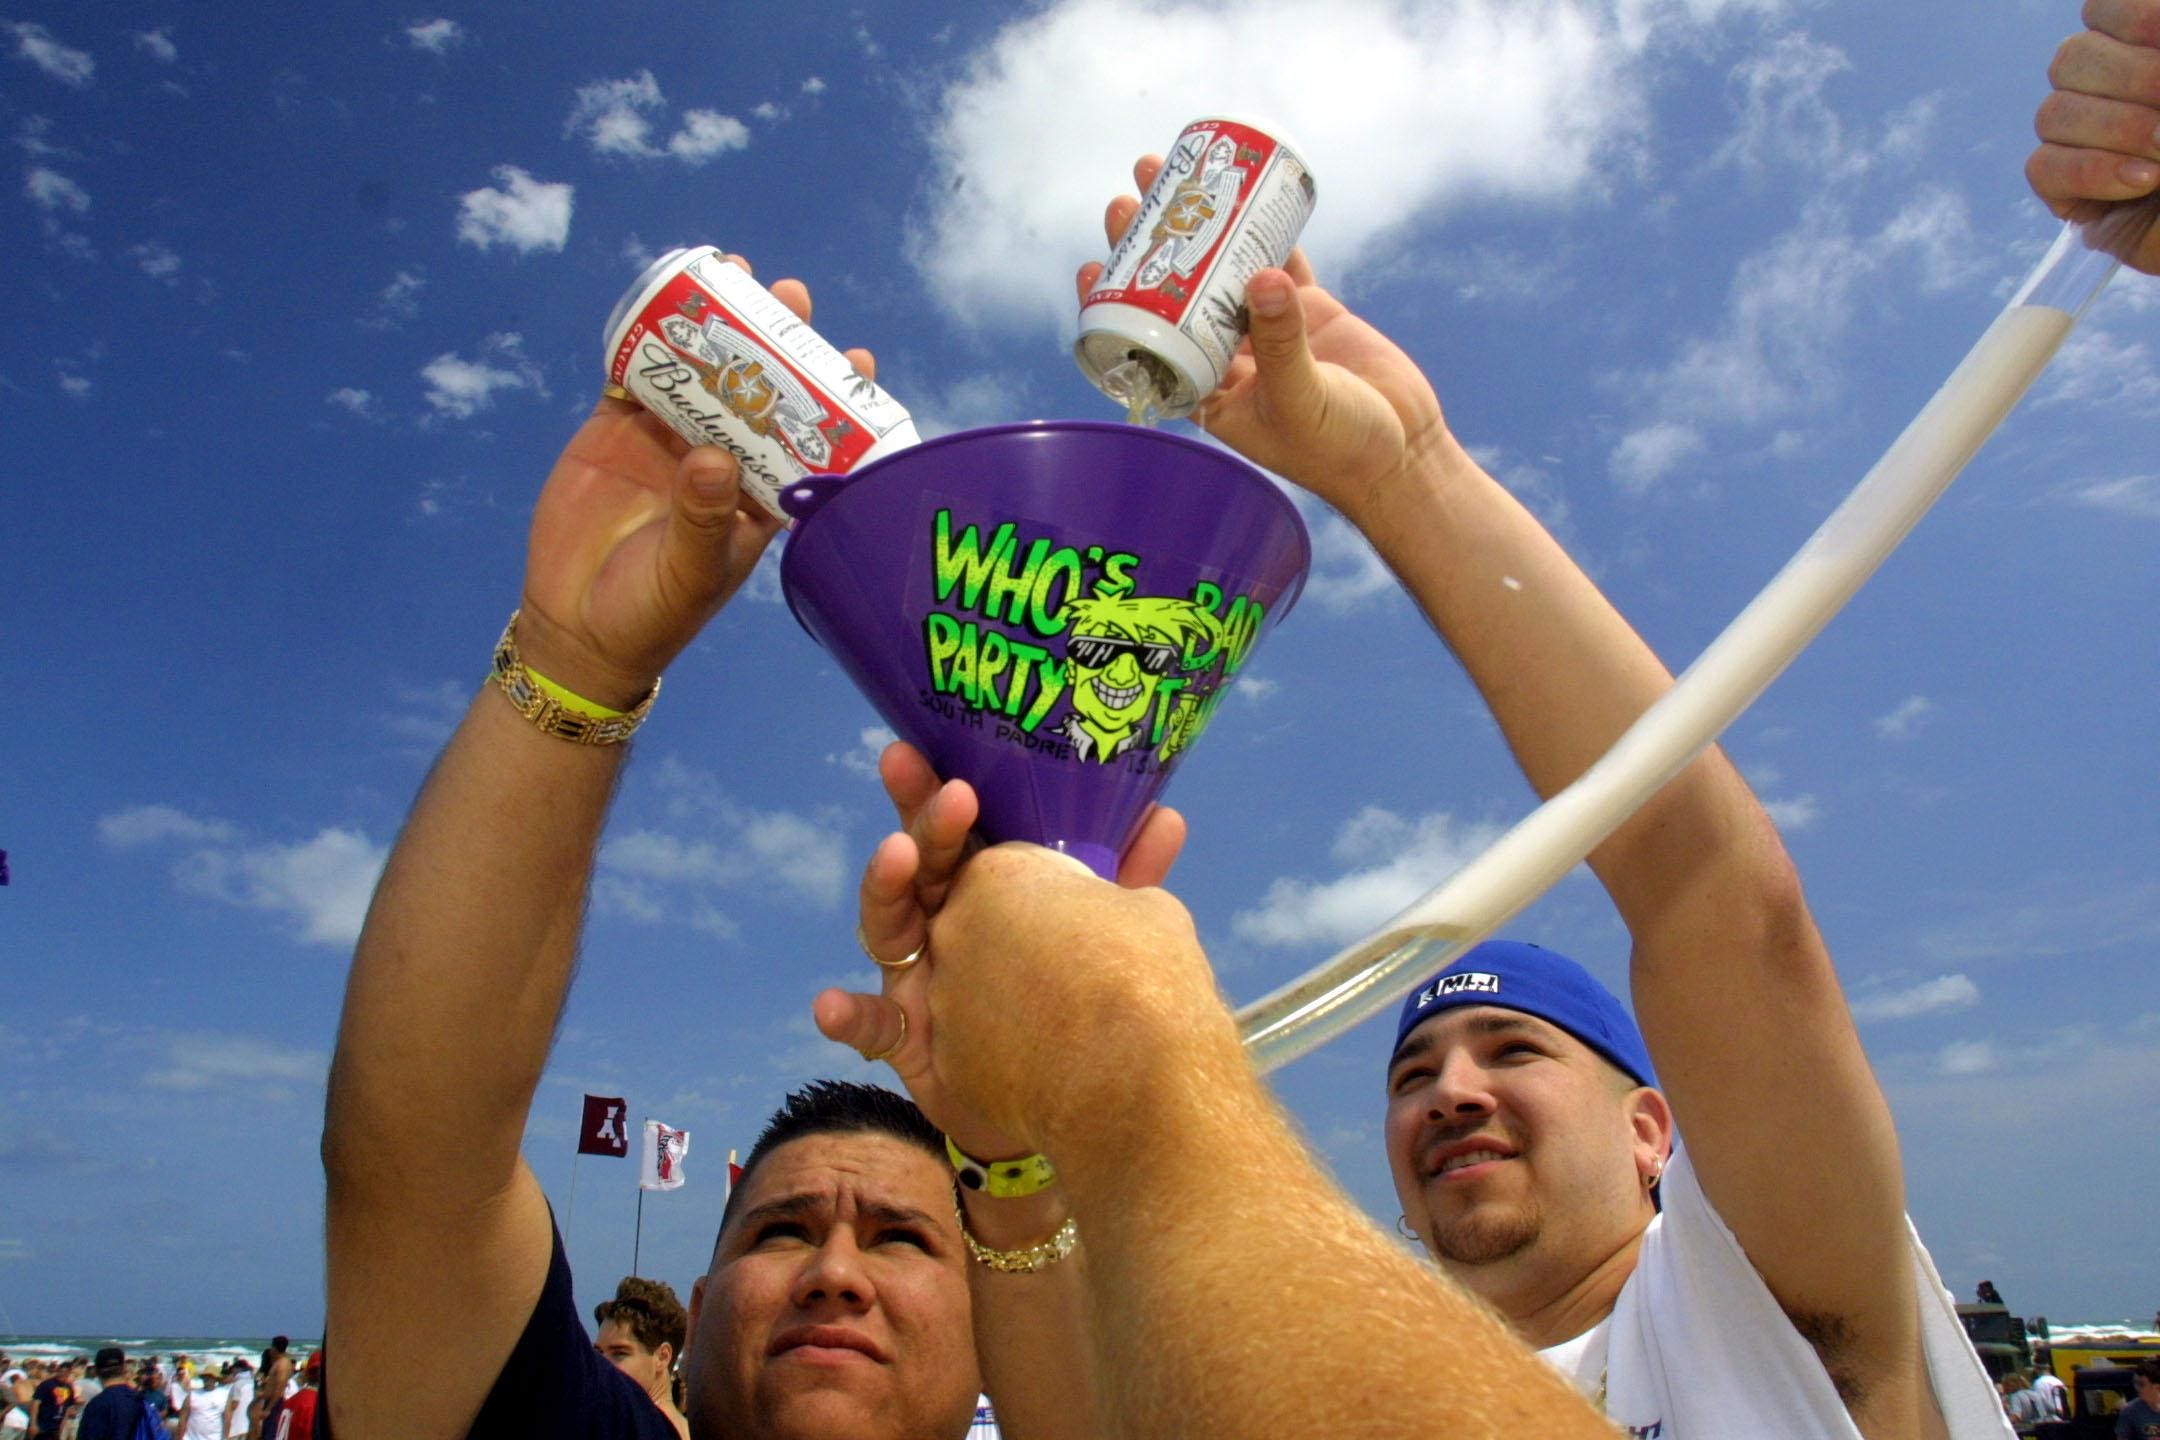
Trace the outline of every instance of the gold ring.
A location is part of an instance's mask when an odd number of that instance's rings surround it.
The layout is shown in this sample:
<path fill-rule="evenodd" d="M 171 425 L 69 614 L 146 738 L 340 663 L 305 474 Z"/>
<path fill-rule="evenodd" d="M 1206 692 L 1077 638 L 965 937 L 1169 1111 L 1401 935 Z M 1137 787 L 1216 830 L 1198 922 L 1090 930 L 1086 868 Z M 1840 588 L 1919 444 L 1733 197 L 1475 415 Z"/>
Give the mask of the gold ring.
<path fill-rule="evenodd" d="M 623 387 L 610 383 L 603 386 L 601 393 L 603 397 L 636 404 L 634 397 Z"/>
<path fill-rule="evenodd" d="M 922 960 L 927 952 L 927 946 L 912 951 L 898 961 L 885 961 L 872 954 L 871 958 L 880 968 L 890 973 L 897 974 L 911 968 Z"/>
<path fill-rule="evenodd" d="M 907 1018 L 905 1010 L 899 1010 L 900 1026 L 899 1033 L 891 1045 L 875 1053 L 867 1053 L 863 1056 L 866 1061 L 875 1062 L 887 1060 L 904 1045 L 907 1035 Z"/>

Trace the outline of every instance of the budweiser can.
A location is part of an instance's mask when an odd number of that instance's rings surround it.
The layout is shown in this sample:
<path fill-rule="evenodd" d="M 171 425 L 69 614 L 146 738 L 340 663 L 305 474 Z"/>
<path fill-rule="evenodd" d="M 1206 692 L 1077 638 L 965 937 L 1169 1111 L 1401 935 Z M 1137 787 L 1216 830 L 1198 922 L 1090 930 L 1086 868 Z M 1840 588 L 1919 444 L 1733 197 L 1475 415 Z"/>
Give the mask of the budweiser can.
<path fill-rule="evenodd" d="M 919 442 L 907 409 L 851 366 L 847 359 L 715 246 L 673 250 L 650 265 L 613 309 L 606 327 L 607 378 L 693 444 L 719 444 L 737 456 L 743 492 L 789 524 L 813 511 L 858 465 Z"/>
<path fill-rule="evenodd" d="M 1141 419 L 1149 405 L 1166 419 L 1187 415 L 1218 386 L 1246 328 L 1245 289 L 1254 272 L 1285 263 L 1314 207 L 1315 187 L 1307 166 L 1291 144 L 1253 125 L 1219 117 L 1195 121 L 1182 132 L 1082 309 L 1075 355 L 1090 380 Z"/>

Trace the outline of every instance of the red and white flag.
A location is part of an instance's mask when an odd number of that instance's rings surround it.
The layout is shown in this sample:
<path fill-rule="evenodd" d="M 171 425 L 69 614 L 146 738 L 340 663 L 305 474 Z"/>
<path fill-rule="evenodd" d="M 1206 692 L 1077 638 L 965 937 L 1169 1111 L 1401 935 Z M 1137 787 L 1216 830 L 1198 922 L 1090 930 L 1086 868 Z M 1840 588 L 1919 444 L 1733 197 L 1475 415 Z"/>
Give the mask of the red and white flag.
<path fill-rule="evenodd" d="M 742 1176 L 743 1168 L 737 1161 L 737 1151 L 732 1149 L 728 1152 L 727 1163 L 727 1191 L 729 1196 Z"/>
<path fill-rule="evenodd" d="M 687 1131 L 676 1129 L 659 1121 L 647 1119 L 644 1123 L 644 1130 L 639 1185 L 642 1190 L 671 1190 L 684 1185 L 683 1160 L 687 1153 L 689 1138 Z"/>

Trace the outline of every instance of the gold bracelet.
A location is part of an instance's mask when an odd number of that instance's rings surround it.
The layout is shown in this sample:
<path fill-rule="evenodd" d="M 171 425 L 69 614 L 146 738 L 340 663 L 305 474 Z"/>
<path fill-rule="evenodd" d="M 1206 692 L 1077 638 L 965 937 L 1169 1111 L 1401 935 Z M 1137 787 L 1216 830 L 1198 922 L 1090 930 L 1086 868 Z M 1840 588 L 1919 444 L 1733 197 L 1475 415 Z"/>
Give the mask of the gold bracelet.
<path fill-rule="evenodd" d="M 517 650 L 514 631 L 520 612 L 514 611 L 495 648 L 490 681 L 499 688 L 520 715 L 547 734 L 579 744 L 598 746 L 621 744 L 630 738 L 649 715 L 660 689 L 659 679 L 629 712 L 615 711 L 577 695 L 525 666 Z"/>
<path fill-rule="evenodd" d="M 969 1228 L 963 1205 L 956 1190 L 955 1209 L 960 1231 L 970 1255 L 977 1262 L 999 1273 L 1037 1273 L 1069 1256 L 1079 1243 L 1075 1220 L 1069 1216 L 1051 1237 L 1032 1246 L 1011 1250 L 998 1250 L 985 1245 L 977 1239 Z"/>

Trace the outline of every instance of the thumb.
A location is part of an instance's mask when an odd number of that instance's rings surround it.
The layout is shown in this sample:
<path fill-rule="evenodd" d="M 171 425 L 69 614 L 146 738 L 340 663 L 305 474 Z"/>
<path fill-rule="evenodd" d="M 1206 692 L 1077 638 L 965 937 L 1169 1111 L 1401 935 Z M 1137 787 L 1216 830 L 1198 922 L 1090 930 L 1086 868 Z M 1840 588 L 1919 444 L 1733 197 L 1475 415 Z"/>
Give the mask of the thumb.
<path fill-rule="evenodd" d="M 678 460 L 671 493 L 671 506 L 663 547 L 666 569 L 691 581 L 694 590 L 712 590 L 722 584 L 729 541 L 734 534 L 740 501 L 740 468 L 734 456 L 718 446 L 707 445 L 691 449 Z"/>
<path fill-rule="evenodd" d="M 822 991 L 813 1001 L 813 1018 L 820 1032 L 828 1039 L 855 1050 L 867 1059 L 895 1047 L 904 1036 L 904 1023 L 899 1005 L 885 997 L 851 992 L 833 988 Z"/>
<path fill-rule="evenodd" d="M 1247 296 L 1250 341 L 1256 366 L 1255 398 L 1259 405 L 1280 419 L 1294 423 L 1314 419 L 1323 406 L 1322 382 L 1308 345 L 1304 315 L 1295 284 L 1285 270 L 1269 269 L 1257 272 L 1248 283 Z"/>

